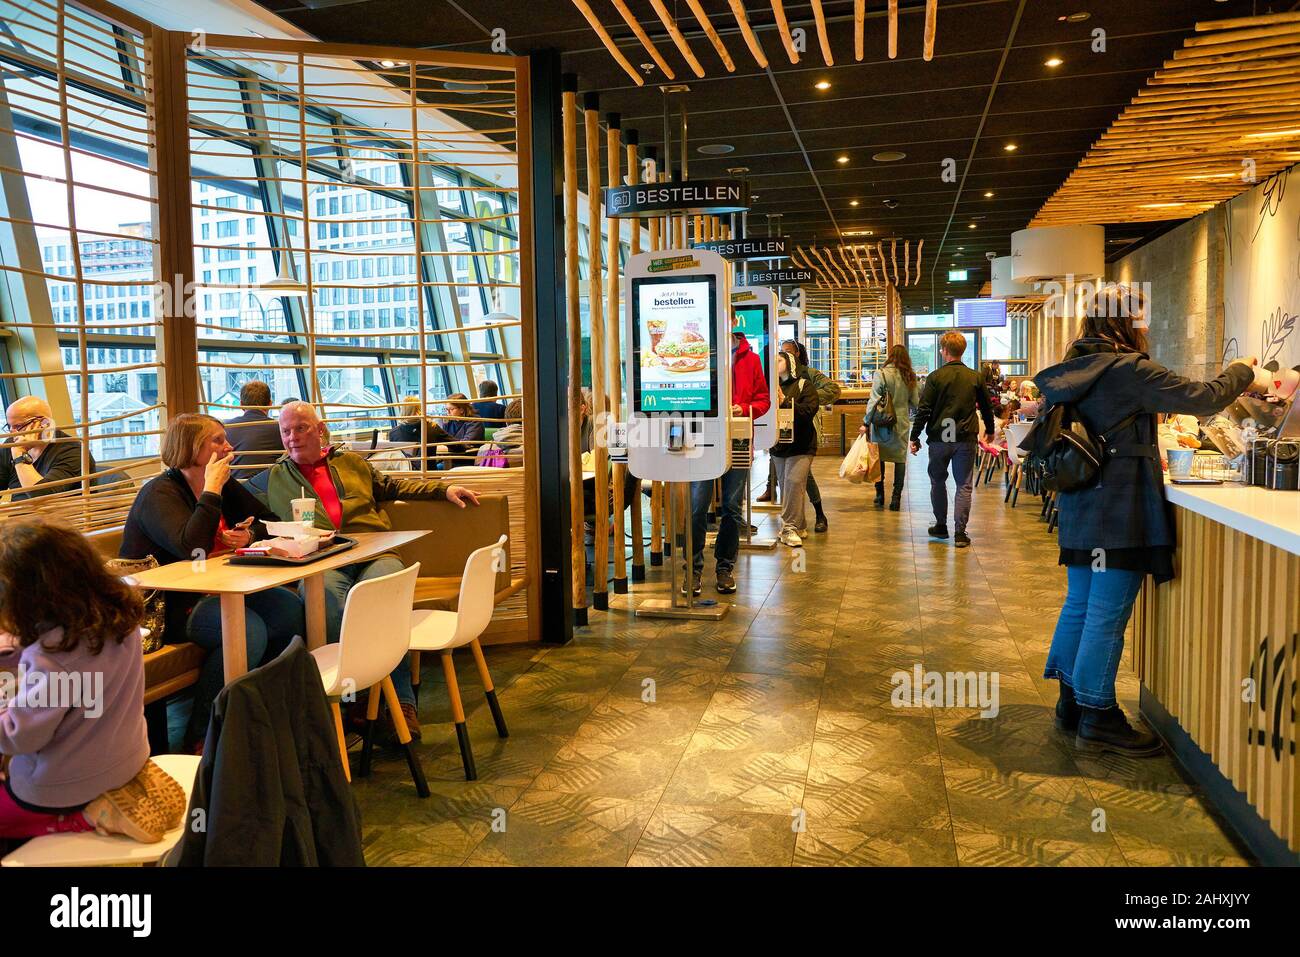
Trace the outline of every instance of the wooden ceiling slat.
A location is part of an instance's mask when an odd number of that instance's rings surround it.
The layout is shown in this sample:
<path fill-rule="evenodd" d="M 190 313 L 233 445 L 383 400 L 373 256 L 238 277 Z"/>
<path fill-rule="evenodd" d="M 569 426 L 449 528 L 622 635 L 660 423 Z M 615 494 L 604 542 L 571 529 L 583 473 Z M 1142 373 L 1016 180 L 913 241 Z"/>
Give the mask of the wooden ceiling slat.
<path fill-rule="evenodd" d="M 854 27 L 855 49 L 855 60 L 860 62 L 864 59 L 865 19 L 865 0 L 854 0 Z"/>
<path fill-rule="evenodd" d="M 572 0 L 575 6 L 587 21 L 608 51 L 618 64 L 638 86 L 644 85 L 644 81 L 638 71 L 634 69 L 619 49 L 585 0 Z"/>
<path fill-rule="evenodd" d="M 750 25 L 743 4 L 740 0 L 729 0 L 729 4 L 745 43 L 758 66 L 763 69 L 767 68 L 768 62 L 761 45 Z"/>
<path fill-rule="evenodd" d="M 679 52 L 697 78 L 705 78 L 705 71 L 677 24 L 674 18 L 668 11 L 664 5 L 663 0 L 650 0 L 651 5 Z"/>
<path fill-rule="evenodd" d="M 935 43 L 935 37 L 937 26 L 937 12 L 938 0 L 927 0 L 925 15 L 923 46 L 923 58 L 927 63 L 933 59 Z"/>
<path fill-rule="evenodd" d="M 834 58 L 828 36 L 826 19 L 821 0 L 811 0 L 811 4 L 816 26 L 820 47 L 824 61 L 827 66 L 834 66 Z"/>
<path fill-rule="evenodd" d="M 888 55 L 889 59 L 896 59 L 897 52 L 898 19 L 899 11 L 898 0 L 889 0 L 888 9 Z"/>
<path fill-rule="evenodd" d="M 655 63 L 668 79 L 675 79 L 675 73 L 661 55 L 653 42 L 645 32 L 636 18 L 628 8 L 624 0 L 611 0 L 615 8 L 620 15 Z"/>
<path fill-rule="evenodd" d="M 785 50 L 791 64 L 796 64 L 800 62 L 800 57 L 793 40 L 784 9 L 783 0 L 770 0 L 774 18 Z M 857 0 L 859 4 L 865 0 Z"/>
<path fill-rule="evenodd" d="M 735 64 L 712 23 L 707 13 L 702 7 L 699 0 L 686 0 L 689 8 L 725 66 L 728 72 L 735 72 Z"/>

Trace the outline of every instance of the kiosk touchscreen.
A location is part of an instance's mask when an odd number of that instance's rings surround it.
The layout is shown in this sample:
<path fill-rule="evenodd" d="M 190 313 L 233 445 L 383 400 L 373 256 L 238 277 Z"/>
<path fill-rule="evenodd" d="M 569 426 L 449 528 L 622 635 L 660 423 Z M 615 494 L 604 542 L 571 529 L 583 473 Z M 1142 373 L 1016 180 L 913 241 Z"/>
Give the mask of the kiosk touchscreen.
<path fill-rule="evenodd" d="M 762 287 L 736 287 L 730 292 L 734 326 L 742 329 L 751 347 L 760 358 L 771 399 L 768 411 L 753 421 L 753 451 L 767 450 L 775 444 L 776 389 L 775 366 L 778 343 L 774 334 L 777 299 L 773 290 Z"/>
<path fill-rule="evenodd" d="M 729 310 L 725 301 L 724 260 L 714 252 L 691 249 L 639 253 L 628 261 L 625 274 L 626 377 L 630 390 L 630 416 L 628 426 L 628 468 L 642 479 L 681 482 L 716 478 L 729 468 L 730 358 Z"/>

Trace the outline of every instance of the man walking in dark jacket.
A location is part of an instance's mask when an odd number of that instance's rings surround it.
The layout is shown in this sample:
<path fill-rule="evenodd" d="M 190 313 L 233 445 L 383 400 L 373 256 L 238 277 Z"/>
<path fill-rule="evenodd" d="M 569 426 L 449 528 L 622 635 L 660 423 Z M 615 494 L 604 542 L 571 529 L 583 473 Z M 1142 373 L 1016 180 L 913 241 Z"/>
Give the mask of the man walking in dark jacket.
<path fill-rule="evenodd" d="M 967 529 L 972 495 L 972 482 L 981 418 L 983 422 L 986 441 L 993 442 L 994 418 L 988 393 L 977 372 L 960 362 L 966 347 L 965 337 L 960 332 L 950 331 L 939 337 L 939 350 L 945 364 L 927 377 L 911 432 L 911 451 L 914 455 L 920 451 L 919 437 L 924 429 L 927 437 L 932 505 L 936 522 L 928 531 L 933 538 L 948 538 L 947 518 L 948 506 L 946 485 L 950 464 L 956 487 L 954 545 L 960 549 L 970 545 Z"/>

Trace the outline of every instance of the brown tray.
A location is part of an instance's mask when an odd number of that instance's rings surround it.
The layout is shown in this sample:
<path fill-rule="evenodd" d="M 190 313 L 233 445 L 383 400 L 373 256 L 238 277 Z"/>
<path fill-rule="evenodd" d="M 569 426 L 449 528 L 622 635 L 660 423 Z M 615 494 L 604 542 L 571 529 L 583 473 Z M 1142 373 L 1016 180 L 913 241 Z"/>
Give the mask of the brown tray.
<path fill-rule="evenodd" d="M 323 558 L 329 557 L 357 546 L 357 540 L 337 535 L 330 541 L 333 543 L 322 547 L 312 554 L 298 558 L 271 555 L 261 556 L 248 555 L 244 556 L 234 555 L 227 562 L 233 565 L 262 566 L 305 566 Z"/>

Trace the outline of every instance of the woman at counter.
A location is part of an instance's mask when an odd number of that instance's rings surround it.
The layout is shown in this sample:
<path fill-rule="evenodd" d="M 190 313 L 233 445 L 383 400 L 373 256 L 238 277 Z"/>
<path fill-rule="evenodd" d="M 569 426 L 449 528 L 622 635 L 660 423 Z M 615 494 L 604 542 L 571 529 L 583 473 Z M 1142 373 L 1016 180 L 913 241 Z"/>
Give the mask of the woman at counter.
<path fill-rule="evenodd" d="M 1043 675 L 1061 683 L 1055 718 L 1058 729 L 1073 736 L 1079 750 L 1146 756 L 1160 752 L 1160 741 L 1149 731 L 1133 728 L 1117 704 L 1114 685 L 1128 620 L 1144 576 L 1151 574 L 1158 583 L 1173 578 L 1174 529 L 1167 509 L 1154 415 L 1160 412 L 1204 416 L 1220 411 L 1251 387 L 1268 389 L 1267 374 L 1253 358 L 1237 359 L 1212 381 L 1198 382 L 1182 377 L 1148 358 L 1144 331 L 1147 304 L 1124 287 L 1109 287 L 1100 293 L 1063 361 L 1033 377 L 1048 404 L 1069 403 L 1092 432 L 1106 436 L 1108 449 L 1117 450 L 1104 458 L 1097 481 L 1085 489 L 1058 495 L 1060 564 L 1067 566 L 1068 588 Z"/>
<path fill-rule="evenodd" d="M 263 522 L 279 520 L 231 474 L 232 449 L 221 421 L 204 414 L 182 414 L 172 419 L 162 440 L 160 454 L 167 470 L 141 487 L 125 522 L 120 557 L 136 559 L 152 556 L 161 564 L 215 557 L 266 536 Z M 166 643 L 193 642 L 209 652 L 195 689 L 194 704 L 185 739 L 186 750 L 192 751 L 204 741 L 213 701 L 224 684 L 220 599 L 170 591 L 164 595 L 165 623 L 163 639 Z M 251 669 L 281 653 L 295 635 L 305 634 L 303 604 L 294 590 L 274 588 L 246 595 L 247 666 Z"/>

